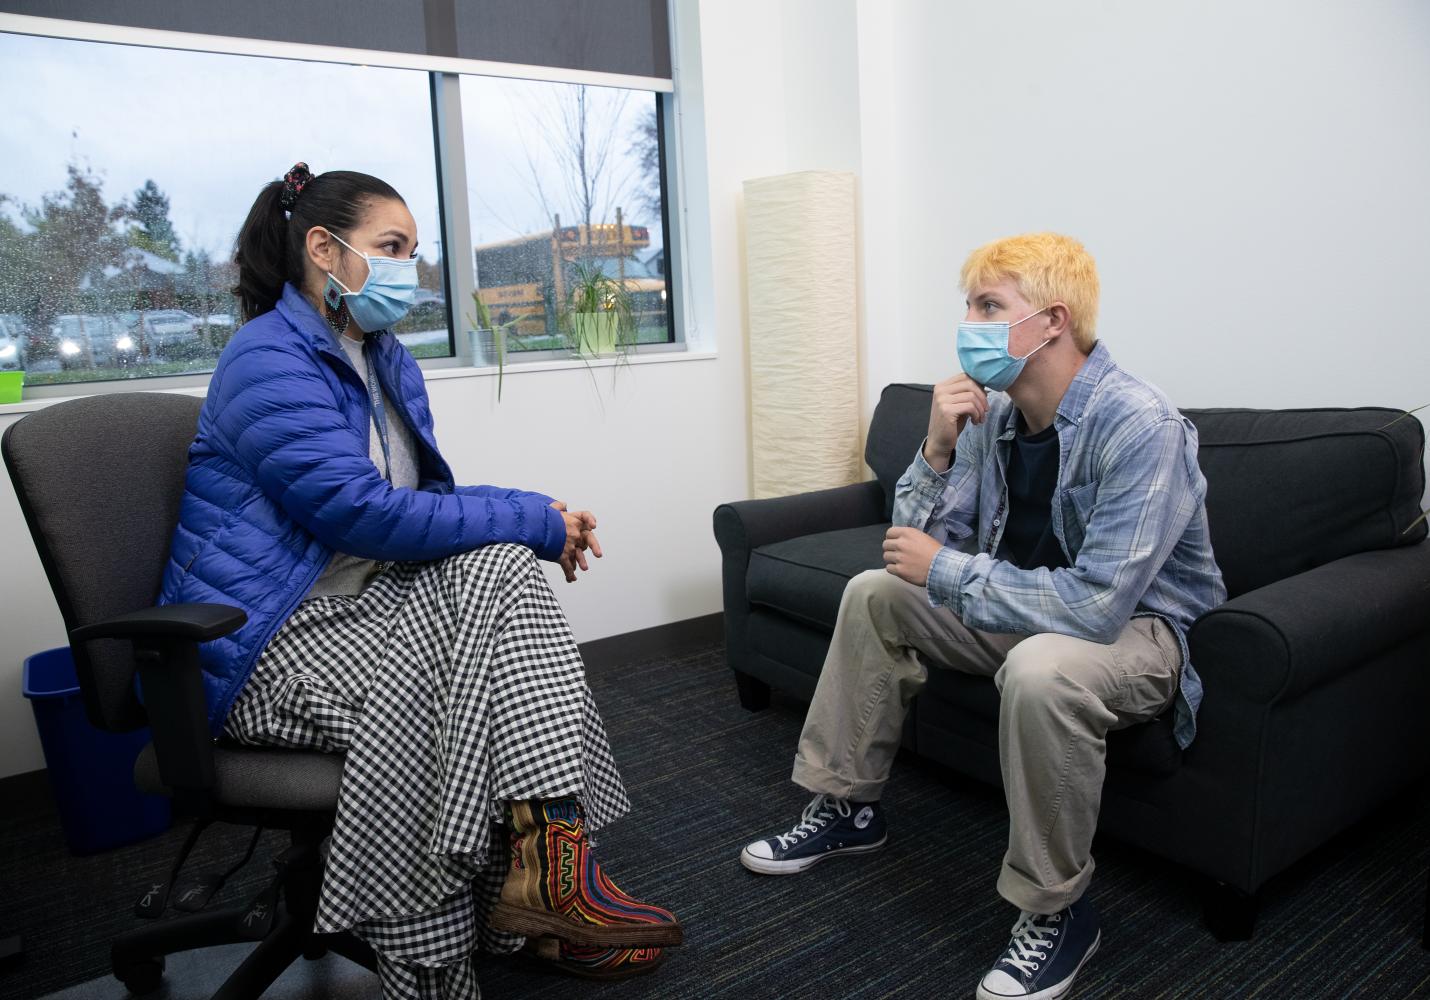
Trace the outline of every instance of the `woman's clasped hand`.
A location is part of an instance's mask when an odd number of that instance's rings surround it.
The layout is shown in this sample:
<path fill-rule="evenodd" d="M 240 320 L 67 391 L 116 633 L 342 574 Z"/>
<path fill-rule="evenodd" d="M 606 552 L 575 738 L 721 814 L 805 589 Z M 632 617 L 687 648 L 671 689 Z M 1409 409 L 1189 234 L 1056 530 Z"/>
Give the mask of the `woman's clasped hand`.
<path fill-rule="evenodd" d="M 558 561 L 568 583 L 577 581 L 576 570 L 589 571 L 589 566 L 586 556 L 587 551 L 599 559 L 603 554 L 595 532 L 597 520 L 594 514 L 585 510 L 570 512 L 565 502 L 558 500 L 549 505 L 561 513 L 565 522 L 567 535 L 562 555 Z"/>

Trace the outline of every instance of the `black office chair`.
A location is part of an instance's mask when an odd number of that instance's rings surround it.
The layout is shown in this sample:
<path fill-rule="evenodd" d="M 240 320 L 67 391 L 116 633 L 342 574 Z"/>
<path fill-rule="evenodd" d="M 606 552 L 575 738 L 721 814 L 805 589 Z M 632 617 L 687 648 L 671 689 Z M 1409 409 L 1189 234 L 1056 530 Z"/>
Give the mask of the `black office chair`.
<path fill-rule="evenodd" d="M 176 811 L 197 820 L 174 870 L 174 877 L 204 826 L 215 820 L 290 831 L 290 847 L 274 860 L 278 875 L 253 903 L 159 920 L 120 937 L 112 943 L 113 973 L 136 995 L 159 988 L 166 954 L 253 939 L 259 943 L 216 994 L 222 1000 L 257 997 L 298 957 L 318 958 L 330 950 L 375 971 L 375 955 L 352 935 L 315 935 L 312 930 L 323 868 L 319 848 L 333 824 L 343 763 L 341 756 L 299 751 L 258 751 L 228 746 L 210 739 L 197 644 L 228 634 L 245 623 L 244 612 L 226 605 L 200 604 L 154 607 L 183 490 L 188 448 L 194 436 L 201 399 L 180 395 L 128 392 L 63 402 L 30 414 L 8 428 L 0 444 L 3 458 L 68 631 L 88 718 L 101 729 L 123 732 L 150 725 L 153 740 L 136 762 L 135 779 L 142 791 L 172 795 Z M 165 884 L 150 886 L 136 908 L 140 916 L 157 917 L 164 909 L 175 877 Z M 205 904 L 218 886 L 212 881 L 191 887 L 173 902 L 180 911 Z M 135 695 L 135 671 L 142 683 L 143 705 Z"/>

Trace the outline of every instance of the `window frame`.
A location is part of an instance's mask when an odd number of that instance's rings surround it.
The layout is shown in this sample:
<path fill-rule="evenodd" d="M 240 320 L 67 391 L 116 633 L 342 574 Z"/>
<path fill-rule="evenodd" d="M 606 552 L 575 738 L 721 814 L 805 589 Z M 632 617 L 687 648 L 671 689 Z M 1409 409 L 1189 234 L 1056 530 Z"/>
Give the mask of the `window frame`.
<path fill-rule="evenodd" d="M 428 73 L 445 287 L 449 357 L 417 359 L 424 373 L 464 368 L 476 374 L 497 372 L 496 367 L 475 365 L 460 303 L 471 300 L 475 282 L 460 90 L 460 76 L 470 75 L 650 91 L 657 95 L 663 235 L 666 259 L 667 316 L 672 340 L 662 343 L 636 345 L 629 350 L 633 357 L 684 354 L 696 358 L 686 334 L 692 322 L 687 306 L 687 278 L 681 264 L 687 255 L 682 222 L 683 186 L 679 168 L 681 141 L 678 91 L 674 80 L 548 67 L 201 34 L 0 13 L 0 33 L 197 52 L 424 71 Z M 0 405 L 0 413 L 31 408 L 28 403 L 122 391 L 189 391 L 206 388 L 212 372 L 26 386 L 23 403 Z M 607 359 L 573 359 L 565 350 L 523 351 L 505 358 L 505 369 L 549 370 L 603 362 Z M 678 76 L 677 56 L 672 45 L 673 76 Z M 674 10 L 670 29 L 675 33 Z"/>

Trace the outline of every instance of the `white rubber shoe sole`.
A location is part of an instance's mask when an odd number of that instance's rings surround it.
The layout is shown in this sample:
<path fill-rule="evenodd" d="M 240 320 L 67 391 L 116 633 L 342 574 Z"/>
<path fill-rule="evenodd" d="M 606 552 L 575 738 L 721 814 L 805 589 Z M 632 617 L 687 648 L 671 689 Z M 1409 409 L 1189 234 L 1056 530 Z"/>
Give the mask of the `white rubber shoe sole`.
<path fill-rule="evenodd" d="M 1100 945 L 1100 932 L 1071 975 L 1061 982 L 1042 990 L 1029 994 L 1009 994 L 995 993 L 985 990 L 981 982 L 976 992 L 976 1000 L 1060 1000 L 1070 992 L 1077 975 L 1095 953 Z"/>
<path fill-rule="evenodd" d="M 887 844 L 887 833 L 883 838 L 872 844 L 845 848 L 797 859 L 779 860 L 760 858 L 750 853 L 748 846 L 742 849 L 740 856 L 741 864 L 752 872 L 768 875 L 789 875 L 803 872 L 817 863 L 828 858 L 865 854 L 879 850 Z"/>

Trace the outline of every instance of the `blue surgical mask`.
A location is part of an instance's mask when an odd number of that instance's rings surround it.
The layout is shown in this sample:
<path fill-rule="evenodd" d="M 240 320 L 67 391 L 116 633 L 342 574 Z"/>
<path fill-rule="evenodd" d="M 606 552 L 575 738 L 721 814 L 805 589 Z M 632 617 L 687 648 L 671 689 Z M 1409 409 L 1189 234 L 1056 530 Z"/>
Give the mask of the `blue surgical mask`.
<path fill-rule="evenodd" d="M 1023 357 L 1014 357 L 1008 352 L 1009 333 L 1012 328 L 1045 311 L 1045 307 L 1014 323 L 1000 322 L 961 322 L 957 329 L 957 353 L 962 370 L 980 384 L 993 391 L 1005 391 L 1013 384 L 1029 358 L 1049 342 L 1051 337 Z"/>
<path fill-rule="evenodd" d="M 335 311 L 344 301 L 353 318 L 362 329 L 369 333 L 387 329 L 402 319 L 413 308 L 418 281 L 416 258 L 404 260 L 381 256 L 372 256 L 359 251 L 328 230 L 331 236 L 349 250 L 365 259 L 368 265 L 368 275 L 361 288 L 354 292 L 329 272 L 323 295 L 325 303 Z"/>

